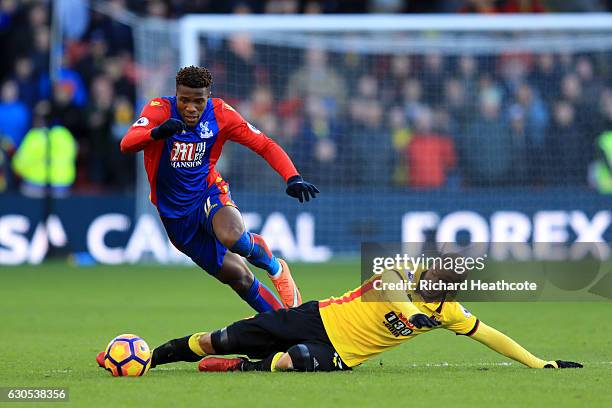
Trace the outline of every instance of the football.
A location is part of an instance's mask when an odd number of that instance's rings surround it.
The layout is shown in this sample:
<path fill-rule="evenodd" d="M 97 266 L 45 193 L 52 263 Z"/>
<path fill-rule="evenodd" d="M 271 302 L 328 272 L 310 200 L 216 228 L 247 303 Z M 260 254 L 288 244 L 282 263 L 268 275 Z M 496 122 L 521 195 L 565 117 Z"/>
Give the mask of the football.
<path fill-rule="evenodd" d="M 110 341 L 105 351 L 104 362 L 105 366 L 115 377 L 120 376 L 141 376 L 147 373 L 150 367 L 151 361 L 151 352 L 149 347 L 143 339 L 133 334 L 122 334 Z"/>

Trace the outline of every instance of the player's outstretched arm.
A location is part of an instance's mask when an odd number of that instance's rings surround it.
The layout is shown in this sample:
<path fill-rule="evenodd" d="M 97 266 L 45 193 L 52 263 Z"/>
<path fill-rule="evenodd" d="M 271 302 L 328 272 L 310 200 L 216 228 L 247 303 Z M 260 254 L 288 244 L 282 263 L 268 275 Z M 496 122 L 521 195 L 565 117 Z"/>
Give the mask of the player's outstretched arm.
<path fill-rule="evenodd" d="M 546 361 L 538 358 L 532 354 L 508 336 L 489 326 L 479 321 L 478 329 L 470 336 L 474 339 L 487 346 L 493 350 L 505 356 L 532 368 L 582 368 L 582 364 L 560 360 L 552 361 Z"/>
<path fill-rule="evenodd" d="M 170 109 L 169 102 L 161 98 L 157 98 L 150 101 L 143 109 L 139 118 L 129 129 L 121 141 L 120 147 L 122 153 L 134 153 L 144 149 L 147 145 L 156 140 L 160 140 L 169 137 L 184 127 L 181 121 L 174 119 L 170 119 Z"/>

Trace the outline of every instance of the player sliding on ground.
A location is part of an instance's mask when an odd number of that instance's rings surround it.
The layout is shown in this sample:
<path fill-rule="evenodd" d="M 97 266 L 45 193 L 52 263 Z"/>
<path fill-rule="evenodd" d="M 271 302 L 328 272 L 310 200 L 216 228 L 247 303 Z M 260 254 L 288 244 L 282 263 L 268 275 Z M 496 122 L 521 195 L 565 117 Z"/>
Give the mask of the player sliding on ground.
<path fill-rule="evenodd" d="M 396 284 L 405 280 L 417 283 L 421 279 L 437 282 L 459 282 L 462 276 L 451 270 L 432 269 L 408 275 L 392 270 L 376 276 L 358 288 L 338 298 L 308 302 L 296 308 L 261 313 L 252 318 L 239 321 L 217 331 L 198 333 L 170 341 L 153 350 L 152 367 L 179 361 L 199 361 L 199 371 L 275 371 L 279 370 L 316 371 L 349 370 L 365 361 L 418 335 L 430 332 L 440 327 L 471 338 L 506 356 L 532 368 L 580 368 L 581 364 L 559 360 L 547 361 L 535 356 L 504 334 L 481 322 L 456 301 L 443 301 L 453 294 L 449 292 L 413 292 L 381 290 L 384 284 Z M 245 355 L 250 358 L 219 358 L 214 355 Z"/>
<path fill-rule="evenodd" d="M 234 290 L 258 313 L 284 307 L 272 292 L 253 275 L 240 256 L 245 257 L 250 263 L 267 271 L 285 306 L 292 307 L 301 305 L 301 296 L 286 263 L 272 254 L 262 237 L 246 230 L 240 213 L 231 198 L 228 183 L 223 180 L 215 168 L 225 142 L 229 140 L 242 144 L 262 156 L 287 183 L 286 194 L 307 202 L 319 192 L 315 186 L 303 180 L 285 151 L 272 140 L 245 120 L 231 107 L 220 99 L 211 97 L 212 76 L 206 68 L 190 66 L 179 70 L 176 76 L 176 96 L 155 98 L 148 102 L 140 116 L 121 141 L 121 152 L 137 152 L 144 149 L 144 162 L 151 188 L 150 199 L 157 209 L 170 239 L 174 246 L 191 258 L 197 265 Z"/>

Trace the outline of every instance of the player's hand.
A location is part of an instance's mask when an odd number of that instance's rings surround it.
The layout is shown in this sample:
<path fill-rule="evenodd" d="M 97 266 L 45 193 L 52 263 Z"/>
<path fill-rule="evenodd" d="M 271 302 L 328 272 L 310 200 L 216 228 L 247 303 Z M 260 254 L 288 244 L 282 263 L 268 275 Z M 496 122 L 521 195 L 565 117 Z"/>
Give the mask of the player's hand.
<path fill-rule="evenodd" d="M 566 368 L 583 368 L 583 365 L 579 363 L 569 361 L 557 360 L 555 362 L 557 366 L 558 367 L 556 367 L 551 363 L 546 364 L 543 368 L 557 368 L 561 369 Z"/>
<path fill-rule="evenodd" d="M 296 198 L 301 202 L 310 200 L 310 197 L 316 198 L 316 193 L 320 192 L 315 185 L 304 180 L 302 178 L 299 174 L 288 179 L 287 184 L 286 193 L 290 196 Z"/>
<path fill-rule="evenodd" d="M 419 329 L 423 327 L 425 327 L 432 328 L 437 326 L 441 323 L 433 318 L 431 318 L 424 314 L 415 314 L 410 317 L 409 322 L 417 328 Z"/>
<path fill-rule="evenodd" d="M 181 120 L 170 118 L 163 123 L 157 127 L 151 130 L 151 138 L 154 140 L 160 140 L 168 138 L 177 133 L 185 129 L 185 124 Z"/>

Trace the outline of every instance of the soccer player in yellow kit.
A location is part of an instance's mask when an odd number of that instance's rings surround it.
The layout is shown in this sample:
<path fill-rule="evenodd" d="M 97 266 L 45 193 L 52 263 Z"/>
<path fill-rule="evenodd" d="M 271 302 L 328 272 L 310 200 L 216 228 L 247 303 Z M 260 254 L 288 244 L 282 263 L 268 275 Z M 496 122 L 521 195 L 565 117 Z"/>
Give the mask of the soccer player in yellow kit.
<path fill-rule="evenodd" d="M 581 364 L 562 360 L 548 361 L 536 357 L 509 337 L 482 322 L 456 301 L 444 301 L 451 293 L 401 290 L 392 290 L 392 285 L 407 281 L 458 282 L 462 278 L 453 271 L 431 269 L 413 274 L 395 270 L 388 270 L 368 280 L 360 287 L 337 298 L 308 302 L 296 308 L 265 312 L 212 332 L 197 333 L 167 342 L 154 350 L 152 367 L 178 361 L 200 361 L 199 371 L 327 371 L 348 370 L 381 353 L 417 336 L 442 328 L 470 337 L 499 353 L 532 368 L 581 368 Z M 250 358 L 220 358 L 215 355 L 245 355 Z"/>

